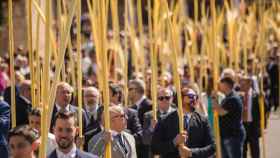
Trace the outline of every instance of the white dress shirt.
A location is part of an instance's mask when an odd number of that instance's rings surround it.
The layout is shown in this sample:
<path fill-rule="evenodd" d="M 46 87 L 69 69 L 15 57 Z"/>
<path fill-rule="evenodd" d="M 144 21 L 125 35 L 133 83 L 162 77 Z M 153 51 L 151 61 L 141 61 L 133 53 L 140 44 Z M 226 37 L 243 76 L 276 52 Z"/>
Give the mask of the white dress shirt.
<path fill-rule="evenodd" d="M 75 158 L 76 156 L 77 149 L 75 145 L 74 145 L 70 152 L 66 154 L 62 152 L 57 148 L 56 150 L 57 156 L 57 158 Z"/>

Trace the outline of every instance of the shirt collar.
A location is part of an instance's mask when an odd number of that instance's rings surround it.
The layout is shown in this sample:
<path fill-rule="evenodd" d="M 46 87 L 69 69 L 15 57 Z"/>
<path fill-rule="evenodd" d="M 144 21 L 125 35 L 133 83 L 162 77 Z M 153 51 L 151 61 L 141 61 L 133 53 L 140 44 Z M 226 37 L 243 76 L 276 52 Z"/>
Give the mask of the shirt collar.
<path fill-rule="evenodd" d="M 93 104 L 93 108 L 89 108 L 91 107 L 87 105 L 85 106 L 87 111 L 94 113 L 98 110 L 99 106 L 98 104 L 94 105 Z"/>
<path fill-rule="evenodd" d="M 76 153 L 77 149 L 75 144 L 74 143 L 73 147 L 70 152 L 66 154 L 62 152 L 57 148 L 56 149 L 57 157 L 60 158 L 75 158 L 76 157 Z"/>
<path fill-rule="evenodd" d="M 21 95 L 21 98 L 29 104 L 31 103 L 30 100 L 25 97 Z"/>
<path fill-rule="evenodd" d="M 55 104 L 58 112 L 59 111 L 61 110 L 61 106 L 57 104 Z M 65 109 L 68 111 L 70 111 L 70 105 L 68 104 Z"/>
<path fill-rule="evenodd" d="M 146 96 L 144 95 L 135 103 L 138 109 L 141 108 L 139 107 L 143 100 L 146 99 Z"/>
<path fill-rule="evenodd" d="M 165 112 L 159 109 L 159 110 L 161 114 L 166 113 L 166 114 L 170 113 L 172 109 L 170 105 L 168 109 L 166 112 Z"/>
<path fill-rule="evenodd" d="M 122 134 L 114 130 L 111 130 L 112 134 L 113 137 L 117 136 L 118 134 Z"/>

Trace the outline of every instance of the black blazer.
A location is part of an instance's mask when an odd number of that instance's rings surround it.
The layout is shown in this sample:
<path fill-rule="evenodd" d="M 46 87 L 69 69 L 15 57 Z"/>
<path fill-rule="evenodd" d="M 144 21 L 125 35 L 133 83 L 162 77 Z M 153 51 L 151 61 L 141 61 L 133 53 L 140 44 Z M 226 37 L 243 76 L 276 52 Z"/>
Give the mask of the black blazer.
<path fill-rule="evenodd" d="M 82 110 L 82 113 L 83 117 L 82 115 L 83 123 L 83 133 L 85 132 L 87 127 L 89 123 L 88 117 L 87 116 L 84 110 Z M 58 112 L 57 109 L 56 105 L 54 105 L 52 116 L 51 121 L 50 129 L 51 133 L 53 131 L 54 123 L 55 123 L 54 121 L 56 113 Z M 70 108 L 69 108 L 71 112 L 76 113 L 78 117 L 78 108 L 76 106 L 70 105 Z"/>
<path fill-rule="evenodd" d="M 81 151 L 82 150 L 77 149 L 76 154 L 76 158 L 98 158 L 98 157 L 89 153 Z M 57 155 L 56 150 L 55 150 L 47 157 L 50 158 L 58 158 Z"/>
<path fill-rule="evenodd" d="M 211 129 L 207 119 L 203 117 L 197 112 L 193 112 L 190 119 L 189 124 L 188 139 L 185 145 L 191 149 L 192 153 L 192 158 L 206 158 L 212 156 L 215 152 L 215 144 Z M 158 123 L 155 128 L 152 138 L 152 150 L 153 154 L 162 156 L 160 158 L 180 158 L 178 150 L 173 143 L 174 139 L 179 132 L 179 116 L 176 110 L 168 115 L 160 121 Z"/>
<path fill-rule="evenodd" d="M 97 134 L 102 130 L 101 127 L 100 123 L 103 111 L 104 111 L 104 107 L 103 106 L 99 106 L 97 110 L 97 114 L 96 119 L 90 116 L 89 112 L 85 110 L 85 115 L 86 113 L 87 118 L 89 121 L 88 126 L 86 127 L 84 135 L 85 139 L 84 148 L 86 152 L 88 148 L 88 143 L 91 138 Z"/>
<path fill-rule="evenodd" d="M 137 105 L 134 105 L 130 108 L 137 110 L 138 114 L 138 118 L 140 122 L 142 128 L 143 128 L 144 120 L 144 114 L 147 112 L 152 110 L 152 104 L 150 100 L 146 98 L 140 103 L 139 109 L 138 110 Z M 149 146 L 144 144 L 141 139 L 140 143 L 137 139 L 136 149 L 137 151 L 137 157 L 140 158 L 149 158 Z"/>
<path fill-rule="evenodd" d="M 153 129 L 152 131 L 150 128 L 152 122 L 153 116 L 153 111 L 148 111 L 150 112 L 145 113 L 144 118 L 143 131 L 143 135 L 142 140 L 144 144 L 151 145 L 151 141 L 153 133 Z M 156 117 L 157 117 L 157 121 L 161 121 L 162 118 L 165 118 L 165 116 L 172 112 L 176 111 L 176 108 L 171 107 L 170 113 L 169 111 L 167 114 L 163 115 L 162 116 L 159 110 L 157 110 Z"/>
<path fill-rule="evenodd" d="M 145 98 L 140 104 L 140 108 L 138 109 L 137 109 L 137 105 L 134 105 L 130 108 L 137 110 L 138 113 L 138 116 L 141 126 L 143 126 L 144 118 L 144 114 L 147 112 L 152 110 L 152 103 L 149 99 Z"/>
<path fill-rule="evenodd" d="M 136 143 L 137 144 L 139 144 L 141 140 L 142 136 L 142 127 L 139 120 L 137 111 L 134 109 L 130 108 L 126 108 L 124 109 L 127 119 L 127 128 L 128 132 L 134 136 Z"/>
<path fill-rule="evenodd" d="M 28 124 L 29 123 L 28 118 L 29 113 L 31 110 L 32 106 L 30 102 L 28 102 L 21 97 L 23 96 L 17 96 L 16 99 L 16 126 Z"/>
<path fill-rule="evenodd" d="M 254 130 L 250 132 L 253 132 L 249 134 L 252 134 L 257 135 L 259 137 L 261 135 L 260 120 L 260 111 L 259 100 L 259 96 L 257 92 L 253 91 L 252 96 L 252 107 L 251 112 L 253 120 L 253 122 L 252 122 Z"/>

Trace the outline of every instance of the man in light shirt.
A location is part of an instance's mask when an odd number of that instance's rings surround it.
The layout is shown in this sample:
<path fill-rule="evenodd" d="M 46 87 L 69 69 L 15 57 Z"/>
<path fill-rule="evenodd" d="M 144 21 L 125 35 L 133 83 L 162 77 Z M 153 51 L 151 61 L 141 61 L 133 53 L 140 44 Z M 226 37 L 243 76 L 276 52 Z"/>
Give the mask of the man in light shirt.
<path fill-rule="evenodd" d="M 75 157 L 84 158 L 96 158 L 98 157 L 91 154 L 82 151 L 77 148 L 75 142 L 75 138 L 78 134 L 79 128 L 78 130 L 77 123 L 77 118 L 76 118 L 74 113 L 65 111 L 66 112 L 58 112 L 54 120 L 54 133 L 56 141 L 58 146 L 48 157 L 49 158 L 77 158 Z"/>

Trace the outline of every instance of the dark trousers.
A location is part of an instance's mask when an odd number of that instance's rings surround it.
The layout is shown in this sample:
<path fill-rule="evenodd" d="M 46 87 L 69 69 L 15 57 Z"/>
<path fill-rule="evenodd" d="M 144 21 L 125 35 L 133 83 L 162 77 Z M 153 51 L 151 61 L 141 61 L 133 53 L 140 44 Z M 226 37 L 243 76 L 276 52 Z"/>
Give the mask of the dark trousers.
<path fill-rule="evenodd" d="M 250 148 L 251 158 L 260 158 L 260 151 L 259 140 L 258 129 L 254 128 L 254 127 L 252 123 L 245 123 L 242 125 L 244 125 L 246 133 L 246 136 L 243 148 L 243 158 L 247 158 L 247 154 L 248 146 L 248 144 Z"/>
<path fill-rule="evenodd" d="M 141 144 L 137 144 L 136 147 L 137 154 L 137 158 L 152 158 L 149 156 L 151 156 L 149 152 L 149 146 L 147 145 Z"/>
<path fill-rule="evenodd" d="M 222 149 L 222 158 L 242 158 L 243 154 L 243 147 L 245 135 L 245 132 L 242 132 L 240 135 L 240 136 L 231 137 L 227 138 L 223 138 L 221 139 Z"/>
<path fill-rule="evenodd" d="M 1 156 L 0 157 L 3 158 L 8 158 L 8 149 L 6 145 L 0 145 L 0 154 Z"/>

